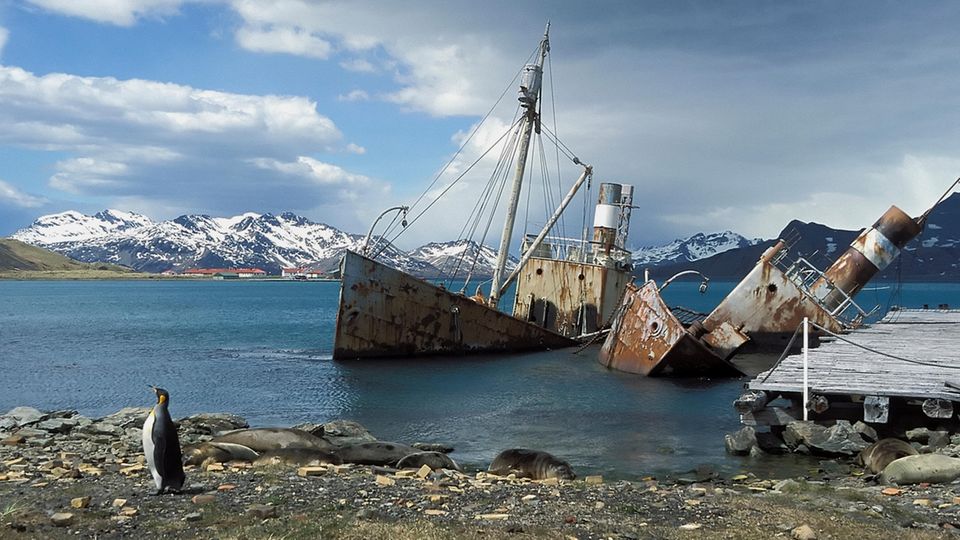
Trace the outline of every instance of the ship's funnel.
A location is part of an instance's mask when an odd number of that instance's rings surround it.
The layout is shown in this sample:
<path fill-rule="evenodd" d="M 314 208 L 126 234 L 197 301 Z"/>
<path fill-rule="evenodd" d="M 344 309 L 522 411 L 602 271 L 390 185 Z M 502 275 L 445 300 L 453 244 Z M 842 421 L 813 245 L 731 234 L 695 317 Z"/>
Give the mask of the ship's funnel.
<path fill-rule="evenodd" d="M 614 183 L 601 183 L 598 202 L 595 210 L 594 225 L 594 235 L 593 240 L 598 252 L 608 253 L 615 243 L 620 219 L 622 185 Z"/>
<path fill-rule="evenodd" d="M 832 312 L 861 290 L 874 275 L 888 266 L 900 254 L 900 250 L 910 241 L 920 234 L 923 228 L 922 224 L 895 206 L 891 206 L 876 223 L 858 236 L 844 254 L 836 260 L 812 286 L 810 290 L 814 297 L 818 298 L 826 309 Z"/>

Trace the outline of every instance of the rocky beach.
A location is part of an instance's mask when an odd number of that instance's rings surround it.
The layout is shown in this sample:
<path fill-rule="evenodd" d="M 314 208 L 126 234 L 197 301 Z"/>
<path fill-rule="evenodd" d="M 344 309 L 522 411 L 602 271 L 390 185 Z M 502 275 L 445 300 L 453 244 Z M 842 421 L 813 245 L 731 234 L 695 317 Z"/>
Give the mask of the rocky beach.
<path fill-rule="evenodd" d="M 748 471 L 724 478 L 706 467 L 677 478 L 611 482 L 598 475 L 569 480 L 536 480 L 471 471 L 404 469 L 356 464 L 297 466 L 236 461 L 186 466 L 187 482 L 183 493 L 157 495 L 145 465 L 140 440 L 142 423 L 150 409 L 130 407 L 96 420 L 68 411 L 44 412 L 20 406 L 0 418 L 0 538 L 165 538 L 175 535 L 180 538 L 581 538 L 940 538 L 960 531 L 960 485 L 953 483 L 890 487 L 872 481 L 870 473 L 848 458 L 823 459 L 803 477 L 782 479 L 760 478 Z M 229 414 L 200 414 L 178 420 L 181 442 L 185 446 L 210 439 L 218 433 L 248 427 L 245 419 Z M 351 421 L 296 426 L 334 439 L 373 440 L 373 436 Z M 956 457 L 960 438 L 935 437 L 940 447 L 925 449 Z"/>

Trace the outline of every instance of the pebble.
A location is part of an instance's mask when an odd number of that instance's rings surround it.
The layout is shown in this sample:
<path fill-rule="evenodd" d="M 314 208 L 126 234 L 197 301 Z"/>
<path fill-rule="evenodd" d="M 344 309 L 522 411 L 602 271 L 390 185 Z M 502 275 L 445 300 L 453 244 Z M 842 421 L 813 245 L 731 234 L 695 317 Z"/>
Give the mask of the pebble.
<path fill-rule="evenodd" d="M 216 496 L 212 494 L 198 494 L 191 499 L 194 504 L 203 505 L 212 503 L 216 500 Z"/>
<path fill-rule="evenodd" d="M 247 507 L 247 514 L 259 519 L 269 519 L 278 517 L 278 512 L 276 507 L 262 504 L 255 504 Z"/>
<path fill-rule="evenodd" d="M 375 479 L 376 483 L 381 486 L 392 486 L 396 484 L 396 480 L 392 478 L 385 476 L 381 475 L 377 475 Z"/>
<path fill-rule="evenodd" d="M 806 524 L 804 524 L 792 530 L 791 535 L 796 540 L 816 540 L 817 537 L 816 534 L 810 526 Z"/>
<path fill-rule="evenodd" d="M 54 526 L 63 527 L 71 525 L 73 523 L 75 516 L 74 514 L 66 512 L 59 512 L 51 515 L 50 519 Z"/>
<path fill-rule="evenodd" d="M 200 521 L 203 515 L 199 512 L 191 512 L 184 516 L 183 520 L 189 522 L 193 522 Z"/>
<path fill-rule="evenodd" d="M 703 527 L 702 526 L 702 525 L 698 523 L 688 523 L 681 525 L 679 528 L 683 530 L 697 530 Z"/>
<path fill-rule="evenodd" d="M 585 476 L 585 483 L 589 485 L 597 485 L 603 483 L 603 476 L 598 475 Z"/>
<path fill-rule="evenodd" d="M 117 498 L 112 501 L 112 506 L 117 508 L 121 508 L 127 505 L 128 501 L 129 500 L 121 498 Z"/>
<path fill-rule="evenodd" d="M 71 499 L 70 503 L 71 507 L 78 509 L 82 509 L 87 508 L 90 504 L 91 500 L 91 496 L 82 496 L 84 497 L 79 497 Z"/>

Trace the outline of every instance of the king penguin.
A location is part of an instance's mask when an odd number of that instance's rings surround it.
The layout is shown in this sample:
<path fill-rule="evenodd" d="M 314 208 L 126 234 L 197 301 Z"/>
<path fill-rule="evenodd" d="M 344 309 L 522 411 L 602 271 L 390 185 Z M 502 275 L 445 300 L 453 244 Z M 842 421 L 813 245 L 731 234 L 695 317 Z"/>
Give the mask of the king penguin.
<path fill-rule="evenodd" d="M 185 481 L 185 474 L 183 470 L 181 459 L 181 450 L 176 427 L 171 418 L 168 408 L 169 394 L 166 390 L 151 386 L 156 395 L 157 401 L 144 423 L 142 433 L 142 441 L 147 465 L 157 487 L 157 495 L 161 494 L 167 488 L 177 491 L 181 490 Z"/>

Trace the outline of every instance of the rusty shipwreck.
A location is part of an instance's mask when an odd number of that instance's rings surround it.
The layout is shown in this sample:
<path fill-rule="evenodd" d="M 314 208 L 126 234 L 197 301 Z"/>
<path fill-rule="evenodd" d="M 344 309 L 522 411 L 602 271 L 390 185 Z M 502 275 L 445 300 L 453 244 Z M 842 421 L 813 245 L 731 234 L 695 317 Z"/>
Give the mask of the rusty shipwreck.
<path fill-rule="evenodd" d="M 854 301 L 855 296 L 875 274 L 888 266 L 899 254 L 901 249 L 921 232 L 928 212 L 915 220 L 894 205 L 871 227 L 864 230 L 826 271 L 821 271 L 803 257 L 787 263 L 788 249 L 783 239 L 765 251 L 754 267 L 711 313 L 701 320 L 683 323 L 660 297 L 660 287 L 651 279 L 640 285 L 629 285 L 599 355 L 599 362 L 612 369 L 651 376 L 738 376 L 741 372 L 729 359 L 744 348 L 782 350 L 805 317 L 814 323 L 837 334 L 860 325 L 867 315 Z"/>
<path fill-rule="evenodd" d="M 627 284 L 632 280 L 631 254 L 625 248 L 633 193 L 632 186 L 606 182 L 600 186 L 591 233 L 580 231 L 580 238 L 569 238 L 562 233 L 562 215 L 584 185 L 589 194 L 593 175 L 592 167 L 581 162 L 546 124 L 540 112 L 544 62 L 549 50 L 549 24 L 531 63 L 520 69 L 519 107 L 513 124 L 486 153 L 500 156 L 486 187 L 465 222 L 463 239 L 483 243 L 501 196 L 506 200 L 501 237 L 491 278 L 474 276 L 477 258 L 465 257 L 455 265 L 458 280 L 440 283 L 411 276 L 376 260 L 396 237 L 379 239 L 360 253 L 348 250 L 341 262 L 341 285 L 333 356 L 336 360 L 541 350 L 575 345 L 578 338 L 596 333 L 609 322 Z M 579 171 L 579 176 L 536 234 L 522 234 L 519 262 L 510 265 L 509 254 L 526 177 L 538 170 L 545 179 L 547 168 L 541 133 L 557 147 L 557 167 L 561 152 Z M 512 315 L 498 310 L 502 299 L 515 286 Z M 463 174 L 441 190 L 441 196 L 452 188 Z M 533 163 L 538 156 L 542 163 L 539 169 Z M 396 207 L 406 216 L 409 207 Z"/>

